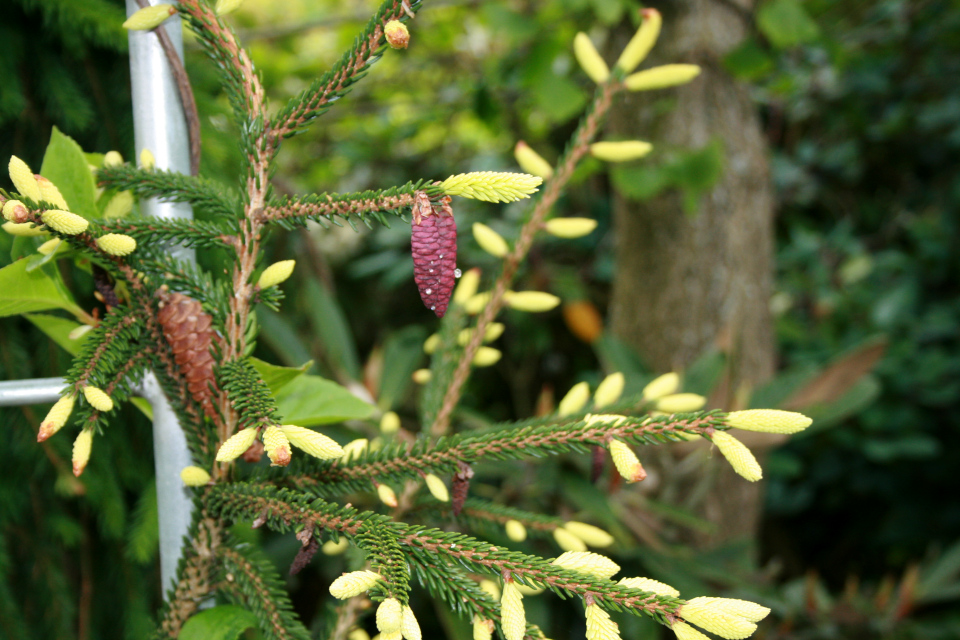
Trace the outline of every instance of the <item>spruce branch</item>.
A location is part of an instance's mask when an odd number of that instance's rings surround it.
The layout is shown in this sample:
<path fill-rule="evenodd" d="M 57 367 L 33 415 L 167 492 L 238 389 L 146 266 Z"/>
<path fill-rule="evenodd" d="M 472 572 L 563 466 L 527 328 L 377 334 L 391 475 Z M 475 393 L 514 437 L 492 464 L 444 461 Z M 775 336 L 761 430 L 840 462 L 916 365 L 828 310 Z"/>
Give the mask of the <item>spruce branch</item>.
<path fill-rule="evenodd" d="M 531 247 L 536 234 L 542 227 L 547 215 L 558 199 L 578 164 L 589 152 L 589 146 L 599 131 L 612 102 L 613 97 L 620 88 L 620 72 L 615 71 L 607 81 L 598 86 L 594 98 L 579 123 L 566 150 L 559 160 L 557 170 L 544 184 L 540 196 L 522 227 L 517 241 L 512 251 L 505 258 L 502 270 L 491 292 L 491 298 L 478 319 L 474 333 L 461 356 L 451 382 L 447 388 L 442 405 L 430 430 L 434 438 L 446 434 L 449 430 L 451 416 L 460 399 L 464 385 L 469 377 L 472 361 L 483 341 L 486 329 L 503 307 L 504 296 Z"/>
<path fill-rule="evenodd" d="M 179 246 L 206 249 L 233 246 L 232 229 L 224 229 L 222 225 L 197 220 L 180 218 L 164 219 L 152 218 L 106 220 L 99 225 L 101 230 L 106 233 L 120 233 L 134 238 L 138 243 L 140 255 L 146 252 L 166 253 L 171 243 Z"/>
<path fill-rule="evenodd" d="M 407 10 L 416 11 L 421 4 L 420 0 L 386 0 L 355 40 L 352 48 L 342 56 L 332 68 L 286 105 L 273 119 L 271 145 L 274 150 L 279 146 L 280 140 L 301 132 L 308 124 L 328 110 L 333 103 L 345 95 L 353 84 L 361 78 L 372 64 L 378 60 L 385 45 L 383 26 L 391 20 L 407 20 Z"/>
<path fill-rule="evenodd" d="M 280 420 L 275 399 L 255 368 L 245 358 L 221 364 L 216 370 L 218 382 L 239 417 L 238 428 L 253 427 L 265 427 L 279 424 Z"/>
<path fill-rule="evenodd" d="M 108 369 L 121 360 L 125 361 L 124 355 L 129 349 L 129 345 L 136 341 L 140 332 L 138 322 L 141 318 L 137 312 L 125 306 L 117 306 L 110 309 L 98 326 L 93 329 L 80 352 L 74 359 L 74 363 L 66 376 L 66 382 L 72 389 L 71 393 L 79 393 L 84 386 L 97 382 L 96 386 L 102 386 L 106 379 L 100 376 L 100 369 Z"/>
<path fill-rule="evenodd" d="M 612 439 L 640 445 L 684 441 L 686 434 L 700 435 L 707 429 L 726 429 L 721 411 L 651 417 L 639 416 L 617 416 L 617 421 L 591 421 L 580 416 L 565 422 L 552 424 L 549 419 L 528 422 L 528 426 L 516 429 L 503 429 L 480 435 L 459 434 L 431 444 L 423 438 L 410 447 L 396 445 L 363 454 L 358 458 L 345 463 L 338 461 L 330 463 L 306 461 L 297 469 L 306 469 L 305 473 L 289 476 L 284 480 L 301 489 L 308 489 L 319 495 L 332 495 L 334 491 L 369 490 L 371 480 L 417 478 L 423 470 L 438 473 L 455 473 L 460 463 L 470 464 L 485 458 L 502 460 L 532 458 L 568 452 L 588 453 L 591 445 L 604 445 Z"/>
<path fill-rule="evenodd" d="M 328 221 L 338 225 L 338 217 L 353 225 L 352 218 L 357 218 L 369 227 L 373 227 L 369 219 L 374 218 L 381 224 L 389 226 L 385 213 L 399 217 L 402 211 L 411 207 L 413 203 L 413 193 L 422 186 L 423 180 L 384 190 L 345 194 L 316 194 L 295 198 L 286 198 L 272 202 L 260 213 L 260 220 L 264 223 L 277 223 L 284 228 L 289 229 L 305 225 L 309 219 L 324 224 Z"/>
<path fill-rule="evenodd" d="M 564 520 L 556 517 L 543 515 L 512 507 L 506 506 L 476 498 L 468 498 L 458 518 L 462 522 L 473 531 L 480 531 L 502 533 L 504 524 L 512 519 L 523 524 L 529 535 L 545 537 L 564 524 Z"/>
<path fill-rule="evenodd" d="M 257 518 L 276 531 L 283 532 L 307 523 L 354 537 L 365 527 L 377 524 L 390 527 L 395 533 L 406 556 L 415 558 L 426 566 L 433 566 L 438 560 L 458 562 L 469 570 L 483 573 L 505 575 L 508 571 L 513 580 L 531 586 L 548 588 L 561 597 L 572 595 L 591 599 L 606 609 L 648 615 L 663 623 L 668 615 L 673 616 L 684 601 L 675 598 L 630 588 L 574 571 L 563 569 L 541 558 L 503 549 L 465 535 L 409 525 L 369 512 L 360 513 L 351 507 L 342 507 L 296 492 L 260 484 L 231 483 L 213 486 L 206 495 L 206 505 L 213 514 L 228 520 L 250 520 Z"/>
<path fill-rule="evenodd" d="M 253 612 L 259 621 L 261 630 L 267 638 L 279 640 L 310 640 L 310 634 L 294 613 L 282 580 L 269 560 L 253 547 L 246 545 L 242 546 L 228 543 L 218 548 L 218 556 L 221 566 L 218 583 L 220 592 L 229 600 Z"/>
<path fill-rule="evenodd" d="M 145 271 L 152 274 L 158 281 L 162 281 L 169 290 L 183 293 L 201 302 L 204 311 L 212 316 L 215 326 L 222 328 L 226 322 L 226 310 L 229 306 L 230 293 L 224 284 L 195 264 L 177 259 L 168 254 L 162 254 L 139 262 L 138 266 Z"/>
<path fill-rule="evenodd" d="M 216 567 L 216 555 L 222 543 L 223 532 L 220 523 L 211 518 L 201 509 L 197 507 L 195 519 L 188 534 L 189 543 L 183 546 L 183 554 L 178 563 L 175 585 L 167 594 L 167 598 L 161 611 L 160 623 L 155 638 L 177 638 L 183 625 L 190 616 L 197 612 L 199 606 L 212 591 L 213 577 Z"/>
<path fill-rule="evenodd" d="M 152 352 L 138 345 L 129 345 L 123 355 L 127 360 L 113 374 L 109 381 L 101 388 L 112 400 L 116 406 L 127 401 L 133 393 L 131 383 L 138 380 L 147 372 L 152 361 Z M 99 429 L 102 413 L 89 405 L 85 405 L 77 413 L 77 423 L 83 425 L 84 428 Z M 98 372 L 98 377 L 105 378 L 104 372 Z"/>
<path fill-rule="evenodd" d="M 235 219 L 240 209 L 236 196 L 225 191 L 219 184 L 204 178 L 186 175 L 174 171 L 154 169 L 148 170 L 128 165 L 104 166 L 97 172 L 99 187 L 121 191 L 131 191 L 142 197 L 156 197 L 166 202 L 183 202 L 212 215 L 229 219 Z"/>

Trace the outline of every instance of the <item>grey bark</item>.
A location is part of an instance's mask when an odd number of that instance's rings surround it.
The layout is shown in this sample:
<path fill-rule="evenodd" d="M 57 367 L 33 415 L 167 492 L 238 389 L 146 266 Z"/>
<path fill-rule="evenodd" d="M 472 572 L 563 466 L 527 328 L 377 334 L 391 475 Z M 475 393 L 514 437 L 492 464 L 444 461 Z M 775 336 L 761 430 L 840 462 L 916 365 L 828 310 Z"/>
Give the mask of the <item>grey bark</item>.
<path fill-rule="evenodd" d="M 746 88 L 723 71 L 720 58 L 743 40 L 749 27 L 740 11 L 720 0 L 679 0 L 654 4 L 664 15 L 664 29 L 651 57 L 641 68 L 669 62 L 698 63 L 704 71 L 691 83 L 680 88 L 626 95 L 611 113 L 608 137 L 649 139 L 655 145 L 649 163 L 684 149 L 700 149 L 717 138 L 722 141 L 725 154 L 723 176 L 699 201 L 695 215 L 684 213 L 682 195 L 672 190 L 640 203 L 615 195 L 616 267 L 610 310 L 612 333 L 634 347 L 657 372 L 681 371 L 710 347 L 718 344 L 728 352 L 731 369 L 721 391 L 711 401 L 729 409 L 738 389 L 763 381 L 773 374 L 775 359 L 772 324 L 768 308 L 773 272 L 773 198 L 766 144 L 757 112 Z M 695 511 L 717 525 L 719 533 L 699 539 L 705 545 L 754 534 L 758 523 L 761 496 L 758 486 L 733 476 L 723 464 Z M 633 31 L 625 28 L 613 37 L 609 47 L 614 60 Z M 663 483 L 681 482 L 664 471 Z M 673 104 L 663 109 L 665 99 Z"/>

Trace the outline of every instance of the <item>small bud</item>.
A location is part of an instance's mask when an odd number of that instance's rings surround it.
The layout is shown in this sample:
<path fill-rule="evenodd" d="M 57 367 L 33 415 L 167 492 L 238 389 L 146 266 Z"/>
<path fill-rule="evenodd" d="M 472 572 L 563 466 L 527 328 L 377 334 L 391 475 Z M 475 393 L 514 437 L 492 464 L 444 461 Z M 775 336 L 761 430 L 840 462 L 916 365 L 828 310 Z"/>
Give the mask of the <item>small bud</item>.
<path fill-rule="evenodd" d="M 56 185 L 46 178 L 38 175 L 35 178 L 39 187 L 41 195 L 41 200 L 52 205 L 58 209 L 69 210 L 69 206 L 60 192 Z"/>
<path fill-rule="evenodd" d="M 510 519 L 505 524 L 505 529 L 507 537 L 514 542 L 523 542 L 527 536 L 527 531 L 525 526 L 519 521 L 514 519 Z"/>
<path fill-rule="evenodd" d="M 526 312 L 545 312 L 553 309 L 560 305 L 561 299 L 549 293 L 536 291 L 522 291 L 520 292 L 508 291 L 504 295 L 504 300 L 507 305 L 516 310 Z"/>
<path fill-rule="evenodd" d="M 491 347 L 481 346 L 478 349 L 472 361 L 473 366 L 480 367 L 484 367 L 493 365 L 501 359 L 502 353 L 497 349 Z"/>
<path fill-rule="evenodd" d="M 596 553 L 585 551 L 566 551 L 550 563 L 566 569 L 591 575 L 603 579 L 608 579 L 619 571 L 620 567 L 611 559 Z"/>
<path fill-rule="evenodd" d="M 237 432 L 222 444 L 219 449 L 216 458 L 216 462 L 228 462 L 234 460 L 245 452 L 252 445 L 256 438 L 258 431 L 256 428 L 250 427 Z"/>
<path fill-rule="evenodd" d="M 572 217 L 568 218 L 556 218 L 549 220 L 545 223 L 545 230 L 550 234 L 556 237 L 567 239 L 574 239 L 588 235 L 596 229 L 597 225 L 597 221 L 589 218 Z"/>
<path fill-rule="evenodd" d="M 377 484 L 377 493 L 380 500 L 386 505 L 392 508 L 396 508 L 398 504 L 396 493 L 391 487 L 385 484 Z"/>
<path fill-rule="evenodd" d="M 574 43 L 574 51 L 576 59 L 586 74 L 595 82 L 599 84 L 605 82 L 609 77 L 610 73 L 607 65 L 595 47 L 587 34 L 580 32 L 575 36 Z"/>
<path fill-rule="evenodd" d="M 616 64 L 617 67 L 628 73 L 634 70 L 647 56 L 658 38 L 662 22 L 662 16 L 656 9 L 647 8 L 642 11 L 642 22 L 640 27 L 621 54 Z"/>
<path fill-rule="evenodd" d="M 537 191 L 537 187 L 542 183 L 542 178 L 523 173 L 491 172 L 474 172 L 450 176 L 438 186 L 446 195 L 457 196 L 491 202 L 511 202 L 526 198 Z"/>
<path fill-rule="evenodd" d="M 611 162 L 623 162 L 630 161 L 641 158 L 647 155 L 653 148 L 652 144 L 642 141 L 621 141 L 617 142 L 598 142 L 590 145 L 590 151 L 593 156 L 600 160 Z"/>
<path fill-rule="evenodd" d="M 398 600 L 392 597 L 384 600 L 379 606 L 376 613 L 376 624 L 380 632 L 385 634 L 394 633 L 401 631 L 402 619 L 402 607 Z"/>
<path fill-rule="evenodd" d="M 731 465 L 734 471 L 749 481 L 754 482 L 762 479 L 762 469 L 750 450 L 741 442 L 731 435 L 724 431 L 716 431 L 709 437 Z"/>
<path fill-rule="evenodd" d="M 337 443 L 329 437 L 314 430 L 292 425 L 283 425 L 279 427 L 289 443 L 310 455 L 323 460 L 337 459 L 344 455 L 344 449 Z"/>
<path fill-rule="evenodd" d="M 428 369 L 419 369 L 414 371 L 412 375 L 412 379 L 415 383 L 420 384 L 425 384 L 430 381 L 432 376 L 432 372 Z"/>
<path fill-rule="evenodd" d="M 580 538 L 561 527 L 559 527 L 553 531 L 553 536 L 558 545 L 565 551 L 587 551 L 586 545 Z"/>
<path fill-rule="evenodd" d="M 679 596 L 680 592 L 674 588 L 661 582 L 649 578 L 639 577 L 628 577 L 620 580 L 617 584 L 632 588 L 655 593 L 661 595 L 667 595 L 675 597 Z"/>
<path fill-rule="evenodd" d="M 706 403 L 706 398 L 698 394 L 690 393 L 680 393 L 665 396 L 656 401 L 656 409 L 667 414 L 683 413 L 700 410 Z"/>
<path fill-rule="evenodd" d="M 39 203 L 42 199 L 40 188 L 33 172 L 27 164 L 16 156 L 11 156 L 8 166 L 9 175 L 18 193 L 31 200 L 35 203 Z"/>
<path fill-rule="evenodd" d="M 590 604 L 586 606 L 585 618 L 586 616 L 586 640 L 621 640 L 618 625 L 610 618 L 610 614 L 596 604 Z"/>
<path fill-rule="evenodd" d="M 109 233 L 97 238 L 96 242 L 99 248 L 107 254 L 120 257 L 128 255 L 136 249 L 137 243 L 135 239 L 127 235 L 121 234 Z"/>
<path fill-rule="evenodd" d="M 612 545 L 614 541 L 614 537 L 601 528 L 588 524 L 576 521 L 571 521 L 564 524 L 563 528 L 578 537 L 588 545 L 593 547 L 602 548 Z"/>
<path fill-rule="evenodd" d="M 49 240 L 48 240 L 42 244 L 37 248 L 38 253 L 45 255 L 49 255 L 53 253 L 58 249 L 61 242 L 60 238 L 54 238 Z"/>
<path fill-rule="evenodd" d="M 258 281 L 257 286 L 261 289 L 269 288 L 277 285 L 283 282 L 291 276 L 295 266 L 295 260 L 283 260 L 275 263 L 267 267 L 262 273 Z"/>
<path fill-rule="evenodd" d="M 90 458 L 92 446 L 93 432 L 91 429 L 84 429 L 78 435 L 74 442 L 72 453 L 72 467 L 74 475 L 78 477 L 82 474 Z"/>
<path fill-rule="evenodd" d="M 126 30 L 139 30 L 146 31 L 154 29 L 177 12 L 176 6 L 169 4 L 157 4 L 140 9 L 131 15 L 122 25 Z"/>
<path fill-rule="evenodd" d="M 352 441 L 343 446 L 343 454 L 341 458 L 341 462 L 348 462 L 361 456 L 369 448 L 369 441 L 363 437 Z"/>
<path fill-rule="evenodd" d="M 29 218 L 29 211 L 25 205 L 20 201 L 11 199 L 3 203 L 2 214 L 5 220 L 18 224 L 25 223 Z"/>
<path fill-rule="evenodd" d="M 360 628 L 356 628 L 349 631 L 347 635 L 347 640 L 371 640 L 369 635 L 364 629 Z"/>
<path fill-rule="evenodd" d="M 647 474 L 636 455 L 630 447 L 619 440 L 614 439 L 609 442 L 609 448 L 615 467 L 622 477 L 629 483 L 641 481 L 646 478 Z"/>
<path fill-rule="evenodd" d="M 771 433 L 792 434 L 802 431 L 812 424 L 812 419 L 802 414 L 795 412 L 770 409 L 753 409 L 728 413 L 724 420 L 729 426 L 745 430 Z"/>
<path fill-rule="evenodd" d="M 474 237 L 482 249 L 488 253 L 498 258 L 503 258 L 509 251 L 509 246 L 505 240 L 498 233 L 488 226 L 481 223 L 474 223 L 472 229 Z"/>
<path fill-rule="evenodd" d="M 599 424 L 606 426 L 617 426 L 626 422 L 626 416 L 615 414 L 587 414 L 584 418 L 587 427 Z"/>
<path fill-rule="evenodd" d="M 345 552 L 349 547 L 349 542 L 345 537 L 341 537 L 338 541 L 328 540 L 321 546 L 321 550 L 325 555 L 332 556 L 339 555 Z"/>
<path fill-rule="evenodd" d="M 264 448 L 271 462 L 271 466 L 287 466 L 291 460 L 291 453 L 290 444 L 288 439 L 279 426 L 269 426 L 264 431 L 262 441 L 263 439 Z"/>
<path fill-rule="evenodd" d="M 494 624 L 492 620 L 485 620 L 475 616 L 473 620 L 473 640 L 492 640 L 492 636 L 494 629 Z"/>
<path fill-rule="evenodd" d="M 87 402 L 96 410 L 102 412 L 108 412 L 113 410 L 114 404 L 110 397 L 99 388 L 92 386 L 85 386 L 82 391 Z"/>
<path fill-rule="evenodd" d="M 643 398 L 647 400 L 656 400 L 660 398 L 674 393 L 679 388 L 680 380 L 678 373 L 671 372 L 660 376 L 656 378 L 645 386 L 642 392 Z"/>
<path fill-rule="evenodd" d="M 594 404 L 596 408 L 600 408 L 616 402 L 622 394 L 625 383 L 625 378 L 623 373 L 618 372 L 608 376 L 601 382 L 596 391 L 594 397 Z"/>
<path fill-rule="evenodd" d="M 513 152 L 519 165 L 526 173 L 546 179 L 550 178 L 553 174 L 553 168 L 547 161 L 528 145 L 523 141 L 518 141 Z"/>
<path fill-rule="evenodd" d="M 46 225 L 59 232 L 66 235 L 76 235 L 86 230 L 89 224 L 87 220 L 80 216 L 66 211 L 56 210 L 46 210 L 41 213 L 41 218 Z"/>
<path fill-rule="evenodd" d="M 442 502 L 447 502 L 451 499 L 447 488 L 442 479 L 431 473 L 429 473 L 424 476 L 425 483 L 429 491 L 434 498 Z"/>
<path fill-rule="evenodd" d="M 426 354 L 430 354 L 434 353 L 439 346 L 441 341 L 439 334 L 431 334 L 426 340 L 423 345 L 423 349 Z"/>
<path fill-rule="evenodd" d="M 679 640 L 711 640 L 707 636 L 687 624 L 681 620 L 675 620 L 671 627 Z"/>
<path fill-rule="evenodd" d="M 640 91 L 660 89 L 686 84 L 699 75 L 701 70 L 699 66 L 690 64 L 670 64 L 660 66 L 633 74 L 626 78 L 624 82 L 627 89 L 631 91 Z"/>
<path fill-rule="evenodd" d="M 568 328 L 574 336 L 586 343 L 591 344 L 597 340 L 603 334 L 603 320 L 594 304 L 586 300 L 578 300 L 572 302 L 568 302 L 563 305 L 563 318 Z"/>
<path fill-rule="evenodd" d="M 483 340 L 485 342 L 491 342 L 499 338 L 502 334 L 505 328 L 504 324 L 495 322 L 490 322 L 486 327 Z M 466 346 L 472 338 L 474 332 L 470 329 L 463 329 L 458 336 L 458 344 L 461 346 Z"/>
<path fill-rule="evenodd" d="M 559 403 L 558 408 L 558 414 L 560 417 L 580 412 L 588 402 L 590 397 L 590 391 L 588 383 L 581 382 L 574 385 L 567 393 Z"/>
<path fill-rule="evenodd" d="M 78 326 L 72 330 L 68 334 L 68 340 L 78 340 L 85 335 L 94 328 L 92 325 L 83 324 Z"/>
<path fill-rule="evenodd" d="M 156 161 L 152 152 L 149 149 L 145 148 L 141 150 L 139 158 L 141 168 L 148 171 L 153 170 L 156 165 Z"/>
<path fill-rule="evenodd" d="M 453 303 L 462 305 L 475 295 L 476 295 L 479 284 L 481 272 L 477 267 L 464 272 L 453 294 L 452 299 Z"/>
<path fill-rule="evenodd" d="M 489 595 L 493 600 L 499 600 L 501 596 L 501 591 L 497 583 L 488 579 L 482 579 L 479 584 L 480 589 Z"/>
<path fill-rule="evenodd" d="M 335 598 L 345 600 L 363 593 L 367 591 L 375 585 L 381 579 L 381 575 L 375 572 L 366 570 L 361 570 L 347 573 L 343 573 L 340 577 L 336 578 L 330 586 L 329 591 Z"/>
<path fill-rule="evenodd" d="M 470 315 L 475 315 L 480 313 L 486 306 L 489 302 L 492 296 L 491 292 L 485 292 L 481 293 L 478 293 L 469 298 L 464 304 L 464 310 Z"/>
<path fill-rule="evenodd" d="M 712 597 L 700 597 L 693 599 L 704 605 L 714 606 L 728 613 L 739 616 L 749 621 L 755 623 L 764 619 L 771 611 L 769 608 L 750 601 L 735 599 Z"/>
<path fill-rule="evenodd" d="M 121 154 L 118 151 L 112 150 L 106 153 L 103 158 L 103 166 L 106 167 L 119 166 L 123 164 L 123 159 Z"/>
<path fill-rule="evenodd" d="M 408 640 L 422 640 L 422 635 L 421 630 L 412 609 L 408 606 L 403 606 L 401 612 L 401 629 L 402 637 Z"/>
<path fill-rule="evenodd" d="M 395 632 L 389 633 L 385 633 L 377 634 L 374 640 L 402 640 L 402 633 L 399 629 Z"/>
<path fill-rule="evenodd" d="M 211 478 L 210 474 L 205 470 L 196 466 L 188 466 L 181 469 L 180 478 L 185 486 L 194 487 L 203 486 L 210 482 Z"/>
<path fill-rule="evenodd" d="M 55 403 L 41 423 L 37 438 L 37 442 L 42 442 L 50 437 L 60 430 L 65 424 L 73 410 L 75 402 L 75 396 L 71 394 L 62 397 Z"/>
<path fill-rule="evenodd" d="M 132 210 L 134 202 L 134 197 L 132 191 L 121 191 L 111 198 L 104 210 L 103 216 L 107 219 L 115 219 L 124 217 L 129 214 Z"/>
<path fill-rule="evenodd" d="M 233 12 L 242 5 L 244 0 L 217 0 L 215 7 L 215 11 L 217 15 L 222 16 Z"/>
<path fill-rule="evenodd" d="M 14 236 L 29 237 L 41 236 L 47 233 L 43 228 L 37 226 L 32 222 L 23 223 L 5 222 L 0 227 L 9 234 Z"/>
<path fill-rule="evenodd" d="M 506 640 L 522 640 L 526 632 L 526 617 L 521 595 L 515 583 L 511 580 L 505 580 L 501 598 L 501 629 Z"/>
<path fill-rule="evenodd" d="M 694 624 L 703 629 L 730 640 L 737 640 L 749 637 L 756 629 L 756 624 L 732 612 L 722 603 L 717 601 L 723 599 L 695 598 L 689 600 L 680 607 L 677 612 L 683 619 Z"/>
<path fill-rule="evenodd" d="M 401 422 L 398 414 L 392 411 L 389 411 L 384 413 L 380 421 L 380 429 L 383 434 L 389 434 L 396 433 L 401 428 Z"/>
<path fill-rule="evenodd" d="M 390 20 L 384 27 L 384 34 L 387 42 L 392 49 L 406 49 L 409 43 L 410 37 L 409 31 L 405 24 L 396 20 Z"/>

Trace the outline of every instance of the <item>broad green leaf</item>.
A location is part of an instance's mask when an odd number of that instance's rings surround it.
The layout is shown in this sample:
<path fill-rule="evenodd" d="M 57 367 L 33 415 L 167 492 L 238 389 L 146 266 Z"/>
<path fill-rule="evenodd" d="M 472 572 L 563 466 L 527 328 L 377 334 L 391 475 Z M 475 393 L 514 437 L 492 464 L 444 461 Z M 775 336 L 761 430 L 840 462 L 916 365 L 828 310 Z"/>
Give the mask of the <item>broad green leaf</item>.
<path fill-rule="evenodd" d="M 294 379 L 306 373 L 313 365 L 313 360 L 309 361 L 298 367 L 285 367 L 268 363 L 252 356 L 249 360 L 267 385 L 272 393 L 276 395 L 283 387 Z"/>
<path fill-rule="evenodd" d="M 545 112 L 550 119 L 555 122 L 563 122 L 580 113 L 587 99 L 579 85 L 566 77 L 556 75 L 551 73 L 541 75 L 534 87 L 534 94 L 537 107 Z"/>
<path fill-rule="evenodd" d="M 245 631 L 250 628 L 256 628 L 258 623 L 257 617 L 250 610 L 234 605 L 221 605 L 200 612 L 189 618 L 182 628 L 178 636 L 178 640 L 235 640 Z"/>
<path fill-rule="evenodd" d="M 54 126 L 41 168 L 40 174 L 55 184 L 68 204 L 71 211 L 88 218 L 96 216 L 96 184 L 92 173 L 89 168 L 87 158 L 77 143 Z"/>
<path fill-rule="evenodd" d="M 76 356 L 86 340 L 88 333 L 75 340 L 69 338 L 70 332 L 82 325 L 73 320 L 47 314 L 25 314 L 26 318 L 72 356 Z"/>
<path fill-rule="evenodd" d="M 345 315 L 335 297 L 331 295 L 327 289 L 312 278 L 307 283 L 305 302 L 314 331 L 320 338 L 323 350 L 329 363 L 353 380 L 360 380 L 361 372 L 355 341 Z"/>
<path fill-rule="evenodd" d="M 294 327 L 282 315 L 262 307 L 256 310 L 256 316 L 260 329 L 258 340 L 270 346 L 282 362 L 290 366 L 296 366 L 303 362 L 310 360 L 311 356 L 309 349 L 299 337 Z"/>
<path fill-rule="evenodd" d="M 772 0 L 762 4 L 758 11 L 756 20 L 758 28 L 770 41 L 773 46 L 781 49 L 795 46 L 816 40 L 820 34 L 820 29 L 807 12 L 800 0 Z"/>
<path fill-rule="evenodd" d="M 367 418 L 372 414 L 374 407 L 356 397 L 345 388 L 329 380 L 314 375 L 302 375 L 291 381 L 275 395 L 281 415 L 286 423 L 308 426 L 340 422 L 346 420 Z"/>
<path fill-rule="evenodd" d="M 28 260 L 19 260 L 0 270 L 0 291 L 4 292 L 0 300 L 0 317 L 56 308 L 66 309 L 75 315 L 83 314 L 82 309 L 76 305 L 66 290 L 62 287 L 54 265 L 50 264 L 32 271 L 27 272 Z"/>

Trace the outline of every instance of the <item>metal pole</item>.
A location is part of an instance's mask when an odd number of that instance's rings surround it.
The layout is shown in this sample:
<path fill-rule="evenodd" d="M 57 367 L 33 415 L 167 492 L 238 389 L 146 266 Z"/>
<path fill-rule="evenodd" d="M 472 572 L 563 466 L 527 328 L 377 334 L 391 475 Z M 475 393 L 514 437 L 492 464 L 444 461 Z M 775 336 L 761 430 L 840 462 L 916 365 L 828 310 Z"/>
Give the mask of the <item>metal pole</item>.
<path fill-rule="evenodd" d="M 155 156 L 157 168 L 173 170 L 186 174 L 190 173 L 188 129 L 174 78 L 156 34 L 151 32 L 129 31 L 131 77 L 136 153 L 146 148 Z M 184 538 L 187 534 L 191 518 L 192 502 L 179 477 L 180 470 L 192 463 L 184 434 L 154 375 L 148 373 L 142 384 L 145 398 L 152 403 L 154 417 L 153 429 L 157 486 L 162 587 L 165 595 L 175 577 Z M 192 209 L 188 204 L 163 202 L 153 199 L 141 201 L 141 210 L 143 214 L 165 218 L 192 218 Z M 163 24 L 182 60 L 183 53 L 180 17 L 175 16 Z M 176 258 L 193 261 L 194 251 L 173 246 L 170 251 Z M 135 0 L 125 0 L 128 16 L 140 9 Z"/>
<path fill-rule="evenodd" d="M 0 406 L 18 406 L 51 403 L 57 401 L 65 385 L 65 380 L 61 378 L 46 378 L 42 379 L 34 379 L 0 382 Z"/>

